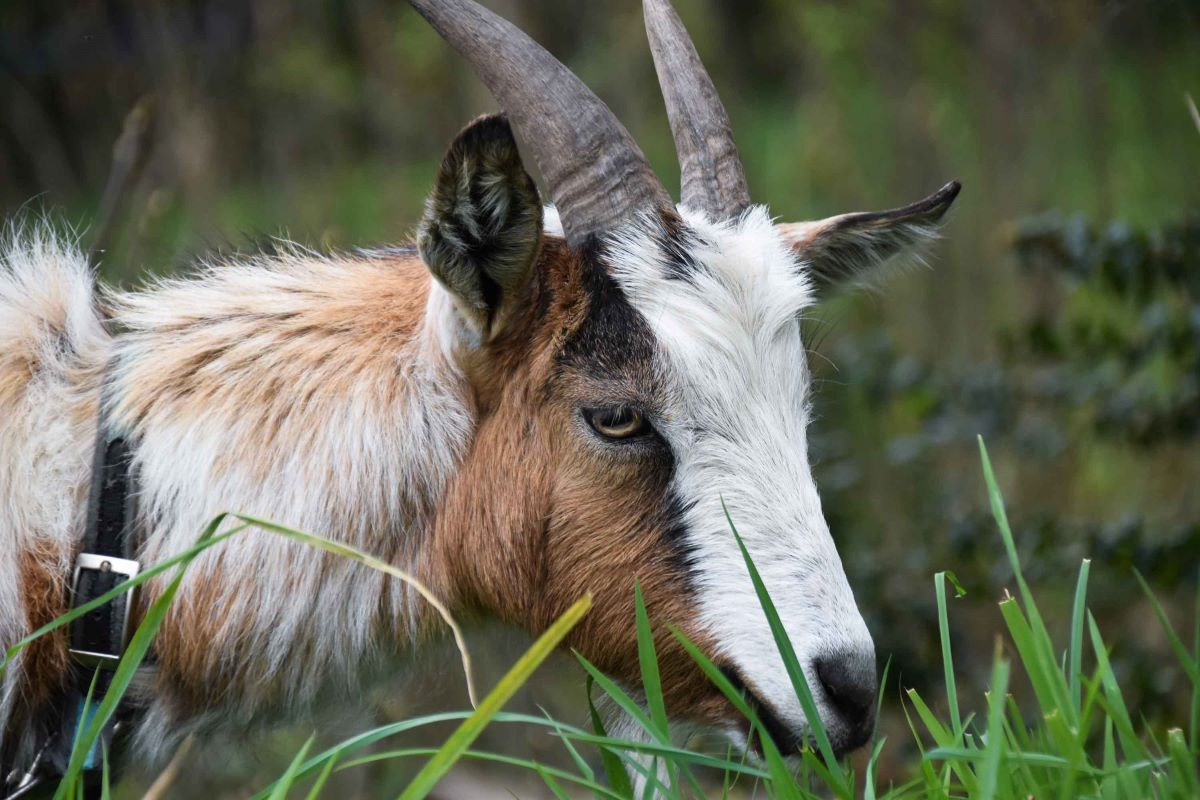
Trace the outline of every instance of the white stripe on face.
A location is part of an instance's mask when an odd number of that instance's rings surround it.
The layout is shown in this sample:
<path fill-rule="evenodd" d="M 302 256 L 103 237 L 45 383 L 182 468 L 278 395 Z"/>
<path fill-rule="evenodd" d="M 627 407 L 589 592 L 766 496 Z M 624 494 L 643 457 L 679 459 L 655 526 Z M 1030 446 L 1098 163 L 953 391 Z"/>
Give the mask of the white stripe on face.
<path fill-rule="evenodd" d="M 765 209 L 757 206 L 732 223 L 718 224 L 682 210 L 686 226 L 681 235 L 668 236 L 657 220 L 646 219 L 613 238 L 607 255 L 614 277 L 658 338 L 659 367 L 670 398 L 657 424 L 674 451 L 676 466 L 673 488 L 691 507 L 687 520 L 689 543 L 697 554 L 695 573 L 699 621 L 717 640 L 718 657 L 736 666 L 747 684 L 797 736 L 807 727 L 721 506 L 723 500 L 758 567 L 785 624 L 832 738 L 854 739 L 830 693 L 822 689 L 814 662 L 850 654 L 861 668 L 869 660 L 873 676 L 874 651 L 824 519 L 808 461 L 806 436 L 810 379 L 800 335 L 799 315 L 814 302 L 803 267 L 777 233 Z"/>

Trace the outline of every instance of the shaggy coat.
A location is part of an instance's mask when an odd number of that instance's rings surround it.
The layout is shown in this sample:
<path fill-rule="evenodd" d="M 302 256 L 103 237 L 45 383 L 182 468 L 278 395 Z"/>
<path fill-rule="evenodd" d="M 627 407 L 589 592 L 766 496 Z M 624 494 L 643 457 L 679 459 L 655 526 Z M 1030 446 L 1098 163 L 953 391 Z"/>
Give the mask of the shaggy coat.
<path fill-rule="evenodd" d="M 414 244 L 329 256 L 285 244 L 274 254 L 225 259 L 132 293 L 99 287 L 80 249 L 45 226 L 12 226 L 0 248 L 0 647 L 7 647 L 69 608 L 68 577 L 81 544 L 99 410 L 131 445 L 138 496 L 138 557 L 148 566 L 186 550 L 215 516 L 227 510 L 265 518 L 364 550 L 419 577 L 456 614 L 493 616 L 537 633 L 586 592 L 595 605 L 567 642 L 626 685 L 636 685 L 640 674 L 633 625 L 635 580 L 642 587 L 656 631 L 667 705 L 681 732 L 707 724 L 744 739 L 747 725 L 664 630 L 673 622 L 749 692 L 782 750 L 794 751 L 809 731 L 724 515 L 731 514 L 779 609 L 837 750 L 861 745 L 873 725 L 874 651 L 824 520 L 806 453 L 811 384 L 799 322 L 822 298 L 929 239 L 959 189 L 956 183 L 904 209 L 777 226 L 761 205 L 721 219 L 686 205 L 645 208 L 600 233 L 569 241 L 553 207 L 544 207 L 504 116 L 489 116 L 464 128 L 445 155 Z M 128 702 L 137 713 L 134 744 L 143 759 L 159 759 L 188 731 L 228 730 L 299 713 L 325 692 L 353 693 L 365 668 L 420 645 L 442 628 L 413 589 L 358 564 L 263 531 L 246 531 L 206 551 L 192 564 L 153 646 L 153 664 Z M 22 765 L 61 706 L 72 670 L 61 630 L 26 647 L 5 672 L 0 690 L 0 755 Z M 139 594 L 134 624 L 166 584 L 160 578 Z"/>

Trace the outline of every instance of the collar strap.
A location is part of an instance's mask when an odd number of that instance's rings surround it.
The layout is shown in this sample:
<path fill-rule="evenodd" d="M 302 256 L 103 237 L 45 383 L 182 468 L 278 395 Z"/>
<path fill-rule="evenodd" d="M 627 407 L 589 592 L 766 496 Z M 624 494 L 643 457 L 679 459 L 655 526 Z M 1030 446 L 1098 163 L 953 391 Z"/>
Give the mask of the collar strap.
<path fill-rule="evenodd" d="M 76 558 L 73 578 L 72 607 L 76 608 L 95 599 L 138 574 L 140 566 L 136 559 L 134 528 L 136 512 L 132 470 L 132 454 L 124 438 L 109 430 L 106 412 L 102 401 L 99 421 L 86 528 L 81 550 Z M 70 627 L 70 655 L 83 666 L 115 669 L 127 645 L 133 592 L 126 592 L 75 620 Z"/>
<path fill-rule="evenodd" d="M 106 405 L 102 396 L 86 525 L 81 551 L 76 557 L 72 587 L 72 607 L 77 608 L 101 596 L 139 573 L 136 539 L 136 489 L 131 450 L 124 437 L 114 432 L 109 423 Z M 124 654 L 128 642 L 130 618 L 136 589 L 119 595 L 75 620 L 69 627 L 69 653 L 80 666 L 75 670 L 74 705 L 67 707 L 61 735 L 73 742 L 108 692 L 112 674 Z M 110 750 L 119 722 L 115 714 L 105 726 L 85 760 L 84 773 L 93 783 L 101 770 L 101 750 Z"/>

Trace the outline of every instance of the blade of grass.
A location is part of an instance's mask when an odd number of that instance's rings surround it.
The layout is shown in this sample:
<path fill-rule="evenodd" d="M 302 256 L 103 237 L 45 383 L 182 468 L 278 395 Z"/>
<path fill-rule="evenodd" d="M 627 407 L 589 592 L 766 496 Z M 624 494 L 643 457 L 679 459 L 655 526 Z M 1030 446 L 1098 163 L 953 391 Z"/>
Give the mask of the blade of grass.
<path fill-rule="evenodd" d="M 340 759 L 355 751 L 369 746 L 389 737 L 412 730 L 449 721 L 463 721 L 473 713 L 465 710 L 432 714 L 388 724 L 353 736 L 309 759 L 301 768 L 298 777 L 306 777 L 321 768 L 330 760 Z M 526 724 L 571 733 L 586 733 L 580 729 L 561 722 L 530 715 L 510 712 L 499 712 L 492 719 L 492 724 Z M 272 782 L 253 796 L 252 800 L 265 800 L 273 789 L 276 782 Z"/>
<path fill-rule="evenodd" d="M 880 737 L 874 744 L 866 766 L 864 778 L 864 787 L 863 800 L 876 800 L 876 788 L 875 784 L 877 767 L 877 762 L 887 737 Z"/>
<path fill-rule="evenodd" d="M 640 795 L 641 800 L 652 800 L 660 789 L 663 796 L 668 795 L 668 786 L 664 785 L 660 777 L 659 763 L 657 757 L 653 757 L 648 765 L 646 775 L 647 779 L 642 788 Z"/>
<path fill-rule="evenodd" d="M 1032 646 L 1030 654 L 1021 656 L 1027 667 L 1030 658 L 1036 660 L 1043 683 L 1042 689 L 1054 700 L 1045 709 L 1060 708 L 1065 712 L 1070 723 L 1075 724 L 1076 720 L 1067 685 L 1054 653 L 1053 645 L 1046 626 L 1021 569 L 1020 561 L 1000 490 L 994 474 L 982 436 L 977 437 L 985 480 L 992 512 L 1000 532 L 1019 590 L 1024 613 L 1028 617 Z"/>
<path fill-rule="evenodd" d="M 419 800 L 427 795 L 441 778 L 468 749 L 497 712 L 526 681 L 591 607 L 591 598 L 589 594 L 580 599 L 553 623 L 521 657 L 477 707 L 475 712 L 463 722 L 422 768 L 400 796 L 402 800 Z"/>
<path fill-rule="evenodd" d="M 87 692 L 83 700 L 83 706 L 78 712 L 79 716 L 76 721 L 74 733 L 72 739 L 72 752 L 79 748 L 82 737 L 87 728 L 87 724 L 96 712 L 94 700 L 95 692 L 102 671 L 97 667 L 92 674 Z"/>
<path fill-rule="evenodd" d="M 825 786 L 834 786 L 833 777 L 816 752 L 809 748 L 804 748 L 800 753 L 802 768 L 797 782 L 800 787 L 810 787 L 815 779 Z M 852 775 L 847 778 L 847 790 L 849 798 L 854 796 Z"/>
<path fill-rule="evenodd" d="M 1019 750 L 1026 750 L 1031 749 L 1033 741 L 1030 728 L 1026 723 L 1018 705 L 1015 699 L 1010 695 L 1007 699 L 1008 714 L 1014 733 L 1019 736 Z"/>
<path fill-rule="evenodd" d="M 750 720 L 757 735 L 773 786 L 778 796 L 789 800 L 800 798 L 799 791 L 791 777 L 790 772 L 779 751 L 776 744 L 763 726 L 754 709 L 720 669 L 685 634 L 671 626 L 671 633 L 706 676 L 743 716 Z"/>
<path fill-rule="evenodd" d="M 562 730 L 556 730 L 555 734 L 563 744 L 569 756 L 582 776 L 594 781 L 594 772 L 586 760 L 578 751 L 569 737 Z M 551 714 L 545 709 L 539 707 L 545 717 L 552 722 Z"/>
<path fill-rule="evenodd" d="M 766 778 L 768 774 L 757 768 L 711 755 L 693 751 L 685 748 L 635 740 L 628 740 L 607 736 L 598 736 L 590 734 L 565 734 L 575 741 L 620 750 L 630 751 L 715 769 L 719 769 Z"/>
<path fill-rule="evenodd" d="M 1029 622 L 1015 598 L 1010 597 L 999 604 L 1002 617 L 1005 621 L 1021 662 L 1024 667 L 1044 716 L 1061 707 L 1053 687 L 1054 679 L 1053 673 L 1058 673 L 1058 666 L 1052 663 L 1048 664 L 1043 657 L 1045 653 L 1037 646 L 1037 638 Z"/>
<path fill-rule="evenodd" d="M 1009 663 L 999 656 L 999 645 L 994 663 L 988 698 L 987 740 L 984 749 L 984 758 L 979 771 L 979 800 L 991 800 L 996 796 L 997 784 L 1005 747 L 1005 738 L 1003 732 L 1004 715 L 1009 676 Z"/>
<path fill-rule="evenodd" d="M 633 791 L 628 774 L 619 756 L 607 747 L 600 747 L 600 754 L 603 767 L 610 786 L 626 797 L 631 796 Z M 595 679 L 589 674 L 587 678 L 586 691 L 590 719 L 595 735 L 607 737 L 607 733 L 592 698 L 592 688 Z"/>
<path fill-rule="evenodd" d="M 248 525 L 242 525 L 218 534 L 213 533 L 228 515 L 222 513 L 209 524 L 196 544 L 176 555 L 139 573 L 135 578 L 123 582 L 91 601 L 71 610 L 40 627 L 8 648 L 0 665 L 0 679 L 11 659 L 31 642 L 64 626 L 115 598 L 173 567 L 190 561 L 201 552 L 248 528 Z"/>
<path fill-rule="evenodd" d="M 841 765 L 834 754 L 831 744 L 822 722 L 810 689 L 792 644 L 762 579 L 736 527 L 722 498 L 722 506 L 726 520 L 733 534 L 747 568 L 756 593 L 769 625 L 777 648 L 806 717 L 810 732 L 832 776 L 831 787 L 839 796 L 849 797 L 849 790 Z"/>
<path fill-rule="evenodd" d="M 546 769 L 543 765 L 534 763 L 533 767 L 544 782 L 558 800 L 570 800 L 570 798 L 557 781 Z"/>
<path fill-rule="evenodd" d="M 297 777 L 302 778 L 324 767 L 330 761 L 336 760 L 353 751 L 368 746 L 388 737 L 410 730 L 447 721 L 460 721 L 469 716 L 470 712 L 442 712 L 388 725 L 358 734 L 311 758 L 301 767 Z M 253 796 L 251 800 L 266 800 L 278 782 L 277 778 Z"/>
<path fill-rule="evenodd" d="M 100 791 L 100 800 L 110 800 L 111 795 L 110 778 L 111 778 L 108 754 L 108 749 L 106 746 L 102 748 L 101 756 L 102 760 L 101 784 Z"/>
<path fill-rule="evenodd" d="M 1108 717 L 1115 726 L 1126 758 L 1139 758 L 1151 760 L 1134 730 L 1121 692 L 1111 668 L 1106 648 L 1092 614 L 1089 612 L 1087 616 L 1093 649 L 1099 667 L 1105 706 L 1108 710 Z"/>
<path fill-rule="evenodd" d="M 1188 742 L 1193 752 L 1200 755 L 1200 682 L 1194 682 L 1192 687 L 1191 708 L 1190 707 Z M 1200 580 L 1197 580 L 1196 600 L 1193 614 L 1194 618 L 1193 641 L 1193 660 L 1200 664 Z"/>
<path fill-rule="evenodd" d="M 666 712 L 653 636 L 644 598 L 639 584 L 635 579 L 635 616 L 639 663 L 643 685 L 643 691 L 651 720 L 658 729 L 663 739 L 670 741 L 669 723 Z M 680 786 L 678 770 L 674 768 L 674 763 L 664 759 L 663 766 L 669 786 L 677 792 Z M 656 760 L 651 766 L 651 774 L 658 775 L 658 764 Z M 648 781 L 644 791 L 650 791 L 652 782 Z"/>
<path fill-rule="evenodd" d="M 345 544 L 329 540 L 260 518 L 239 514 L 234 516 L 241 521 L 284 536 L 341 557 L 361 563 L 375 570 L 396 578 L 414 589 L 425 601 L 431 605 L 451 630 L 461 661 L 469 699 L 473 708 L 479 705 L 473 678 L 470 655 L 461 629 L 447 608 L 430 589 L 412 574 L 391 564 Z"/>
<path fill-rule="evenodd" d="M 907 695 L 918 715 L 937 745 L 939 750 L 952 751 L 961 746 L 961 738 L 956 738 L 951 730 L 945 727 L 923 700 L 915 689 L 908 689 Z M 949 767 L 958 777 L 960 782 L 969 795 L 973 795 L 977 788 L 976 777 L 970 769 L 957 762 L 950 762 Z"/>
<path fill-rule="evenodd" d="M 1102 764 L 1102 768 L 1107 772 L 1113 772 L 1116 768 L 1116 756 L 1113 719 L 1107 716 L 1104 720 L 1104 730 Z"/>
<path fill-rule="evenodd" d="M 1042 786 L 1044 782 L 1038 779 L 1030 765 L 1007 757 L 1004 762 L 1010 778 L 1015 784 L 1023 780 L 1026 787 Z M 1026 737 L 1015 730 L 1011 719 L 1005 717 L 1003 724 L 1006 740 L 1006 753 L 1023 753 L 1022 742 Z M 1018 796 L 1027 796 L 1028 793 L 1017 791 Z M 1006 700 L 1006 708 L 1009 704 L 1011 694 Z"/>
<path fill-rule="evenodd" d="M 892 661 L 890 653 L 887 659 L 886 658 L 879 685 L 876 700 L 875 714 L 874 719 L 877 720 L 881 719 L 882 706 Z M 878 735 L 878 727 L 874 733 Z"/>
<path fill-rule="evenodd" d="M 944 677 L 951 723 L 956 741 L 961 741 L 963 730 L 959 709 L 949 631 L 946 598 L 946 572 L 937 572 L 934 577 L 938 616 L 939 631 L 941 642 Z"/>
<path fill-rule="evenodd" d="M 1195 757 L 1190 752 L 1184 739 L 1182 730 L 1176 728 L 1168 731 L 1168 743 L 1167 752 L 1171 760 L 1170 769 L 1174 785 L 1182 790 L 1180 796 L 1192 798 L 1200 797 L 1200 782 L 1197 778 L 1197 766 Z"/>
<path fill-rule="evenodd" d="M 918 716 L 939 747 L 951 748 L 961 746 L 961 743 L 956 742 L 951 730 L 945 727 L 924 701 L 915 689 L 908 689 L 906 693 Z"/>
<path fill-rule="evenodd" d="M 1081 709 L 1079 731 L 1079 740 L 1085 747 L 1089 740 L 1092 718 L 1098 707 L 1097 700 L 1101 690 L 1102 683 L 1099 666 L 1091 677 L 1086 677 L 1082 680 L 1083 698 Z"/>
<path fill-rule="evenodd" d="M 338 756 L 336 755 L 326 761 L 324 766 L 314 782 L 309 792 L 306 796 L 306 800 L 317 800 L 338 761 Z M 299 773 L 296 777 L 299 778 Z"/>
<path fill-rule="evenodd" d="M 1086 592 L 1090 567 L 1090 559 L 1082 559 L 1074 596 L 1071 620 L 1068 659 L 1068 677 L 1070 696 L 1078 713 L 1080 708 L 1081 698 L 1080 676 L 1082 671 L 1083 626 Z"/>
<path fill-rule="evenodd" d="M 312 734 L 305 742 L 293 758 L 284 774 L 280 778 L 270 796 L 269 800 L 286 800 L 288 793 L 298 778 L 299 769 L 314 741 L 316 734 Z"/>
<path fill-rule="evenodd" d="M 147 652 L 159 628 L 192 560 L 201 551 L 197 550 L 191 557 L 179 562 L 175 575 L 159 597 L 150 604 L 141 622 L 134 632 L 110 679 L 108 689 L 98 707 L 91 715 L 85 729 L 76 739 L 62 780 L 55 794 L 56 800 L 67 797 L 72 786 L 77 785 L 88 755 L 94 747 L 103 729 L 115 711 Z M 223 519 L 219 517 L 204 530 L 201 541 L 216 539 L 215 532 Z"/>
<path fill-rule="evenodd" d="M 931 759 L 933 751 L 926 751 L 924 744 L 909 711 L 908 704 L 902 702 L 901 709 L 918 751 L 922 755 L 919 763 L 920 773 L 920 778 L 925 789 L 926 800 L 943 800 L 945 793 L 934 769 Z M 950 765 L 943 763 L 942 770 L 945 774 L 949 773 Z"/>
<path fill-rule="evenodd" d="M 1186 646 L 1173 627 L 1159 601 L 1139 571 L 1134 568 L 1134 575 L 1148 599 L 1172 650 L 1175 654 L 1192 686 L 1200 686 L 1200 664 L 1194 659 Z"/>
<path fill-rule="evenodd" d="M 1005 762 L 1025 763 L 1056 770 L 1065 770 L 1070 768 L 1069 762 L 1060 756 L 1045 753 L 1029 752 L 1007 752 L 1002 755 Z M 985 749 L 958 747 L 960 748 L 936 748 L 925 753 L 925 758 L 970 763 L 981 762 L 986 759 L 988 754 Z"/>
<path fill-rule="evenodd" d="M 669 739 L 668 721 L 662 689 L 655 647 L 649 619 L 640 585 L 635 580 L 635 605 L 636 627 L 639 661 L 647 705 L 651 720 L 665 739 Z"/>
<path fill-rule="evenodd" d="M 1084 743 L 1079 740 L 1077 733 L 1066 721 L 1062 714 L 1056 710 L 1044 718 L 1044 726 L 1051 740 L 1059 751 L 1066 759 L 1070 767 L 1070 773 L 1063 778 L 1060 787 L 1060 796 L 1068 799 L 1075 796 L 1073 792 L 1073 786 L 1075 779 L 1075 772 L 1083 769 L 1086 765 L 1087 757 L 1083 747 Z M 1072 791 L 1064 791 L 1072 787 Z"/>
<path fill-rule="evenodd" d="M 624 711 L 658 742 L 669 744 L 668 740 L 660 734 L 657 727 L 638 703 L 628 694 L 578 652 L 573 652 L 577 659 L 597 685 Z"/>
<path fill-rule="evenodd" d="M 542 770 L 558 779 L 582 786 L 603 797 L 613 800 L 629 800 L 629 795 L 621 795 L 608 788 L 567 771 L 534 762 L 530 760 L 483 751 L 468 750 L 463 753 L 461 758 L 503 764 L 535 771 Z M 422 748 L 418 747 L 388 751 L 366 755 L 344 763 L 335 769 L 339 771 L 382 761 L 421 756 L 433 756 L 440 751 L 435 748 Z"/>

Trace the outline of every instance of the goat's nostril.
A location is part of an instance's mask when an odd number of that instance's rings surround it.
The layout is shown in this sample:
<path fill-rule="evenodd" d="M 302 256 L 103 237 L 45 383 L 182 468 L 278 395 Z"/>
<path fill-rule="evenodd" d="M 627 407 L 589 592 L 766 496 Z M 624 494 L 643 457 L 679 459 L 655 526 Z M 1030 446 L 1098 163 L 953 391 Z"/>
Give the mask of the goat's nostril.
<path fill-rule="evenodd" d="M 819 658 L 814 662 L 815 672 L 830 703 L 853 728 L 869 727 L 872 722 L 877 692 L 875 684 L 875 667 L 873 654 L 847 652 L 833 654 Z"/>

